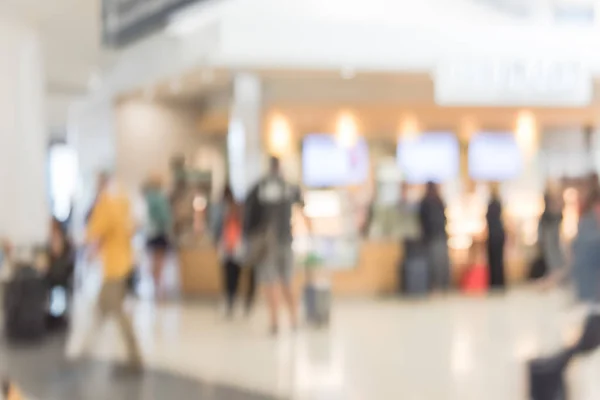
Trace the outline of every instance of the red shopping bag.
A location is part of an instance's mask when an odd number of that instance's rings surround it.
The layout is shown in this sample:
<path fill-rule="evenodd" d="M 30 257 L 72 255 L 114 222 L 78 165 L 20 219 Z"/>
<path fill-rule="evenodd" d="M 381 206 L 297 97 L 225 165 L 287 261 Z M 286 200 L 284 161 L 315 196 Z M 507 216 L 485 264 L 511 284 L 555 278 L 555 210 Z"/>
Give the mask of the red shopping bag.
<path fill-rule="evenodd" d="M 487 292 L 488 286 L 488 266 L 481 264 L 475 264 L 477 265 L 470 266 L 463 276 L 461 282 L 460 286 L 463 293 L 472 294 L 482 294 Z"/>

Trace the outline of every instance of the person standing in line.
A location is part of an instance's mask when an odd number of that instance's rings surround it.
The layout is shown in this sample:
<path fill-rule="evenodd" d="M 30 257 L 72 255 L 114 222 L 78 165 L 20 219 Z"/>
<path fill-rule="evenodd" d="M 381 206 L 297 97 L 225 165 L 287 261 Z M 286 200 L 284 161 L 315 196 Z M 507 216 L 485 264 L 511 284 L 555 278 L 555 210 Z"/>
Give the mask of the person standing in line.
<path fill-rule="evenodd" d="M 281 291 L 289 310 L 292 326 L 295 330 L 298 323 L 298 312 L 295 297 L 292 286 L 293 270 L 292 231 L 291 223 L 292 209 L 295 204 L 303 206 L 303 198 L 299 188 L 287 182 L 282 175 L 279 158 L 271 157 L 268 174 L 259 181 L 250 191 L 245 204 L 244 232 L 248 239 L 249 252 L 247 264 L 257 266 L 260 281 L 264 286 L 265 293 L 269 310 L 271 329 L 272 334 L 277 334 L 279 327 L 278 319 L 279 293 Z M 302 211 L 305 222 L 310 232 L 310 221 Z"/>
<path fill-rule="evenodd" d="M 419 209 L 419 219 L 423 238 L 423 242 L 427 250 L 429 267 L 431 272 L 432 282 L 431 286 L 435 290 L 445 291 L 449 289 L 450 283 L 450 262 L 447 241 L 445 205 L 440 195 L 436 184 L 432 182 L 427 182 L 425 195 L 421 203 Z"/>
<path fill-rule="evenodd" d="M 98 317 L 84 344 L 83 350 L 88 349 L 98 329 L 107 317 L 116 317 L 127 348 L 129 365 L 135 372 L 142 369 L 142 358 L 131 320 L 124 310 L 124 303 L 127 292 L 127 279 L 132 268 L 133 258 L 132 238 L 135 228 L 128 197 L 116 183 L 111 180 L 99 195 L 98 200 L 91 215 L 87 230 L 87 239 L 88 243 L 98 246 L 103 266 L 103 282 L 98 301 Z"/>
<path fill-rule="evenodd" d="M 562 268 L 565 264 L 565 256 L 561 245 L 560 232 L 563 216 L 562 212 L 563 204 L 561 200 L 557 195 L 547 192 L 544 196 L 545 207 L 539 222 L 538 229 L 538 244 L 545 269 L 545 275 Z"/>
<path fill-rule="evenodd" d="M 224 191 L 223 197 L 221 202 L 212 209 L 212 229 L 222 262 L 223 280 L 226 298 L 227 316 L 232 318 L 233 314 L 235 299 L 241 274 L 244 268 L 242 268 L 243 234 L 243 213 L 242 206 L 236 202 L 231 188 L 227 186 Z M 246 296 L 246 312 L 248 315 L 254 302 L 255 286 L 255 268 L 248 266 L 249 277 L 248 290 Z"/>
<path fill-rule="evenodd" d="M 422 234 L 418 216 L 419 206 L 418 197 L 411 196 L 411 193 L 414 189 L 410 187 L 408 183 L 402 182 L 400 190 L 400 200 L 398 205 L 399 223 L 399 235 L 404 249 L 405 255 L 413 254 L 415 250 L 420 249 Z"/>
<path fill-rule="evenodd" d="M 170 246 L 170 237 L 172 233 L 172 216 L 170 204 L 168 198 L 162 189 L 161 179 L 157 176 L 150 178 L 144 188 L 144 195 L 147 207 L 148 215 L 147 247 L 150 254 L 152 271 L 156 296 L 160 300 L 163 294 L 163 289 L 161 284 L 162 274 Z"/>
<path fill-rule="evenodd" d="M 501 289 L 505 287 L 504 253 L 505 239 L 505 231 L 502 219 L 502 206 L 498 188 L 494 186 L 491 192 L 491 196 L 486 215 L 488 229 L 487 252 L 489 268 L 489 284 L 491 289 Z"/>

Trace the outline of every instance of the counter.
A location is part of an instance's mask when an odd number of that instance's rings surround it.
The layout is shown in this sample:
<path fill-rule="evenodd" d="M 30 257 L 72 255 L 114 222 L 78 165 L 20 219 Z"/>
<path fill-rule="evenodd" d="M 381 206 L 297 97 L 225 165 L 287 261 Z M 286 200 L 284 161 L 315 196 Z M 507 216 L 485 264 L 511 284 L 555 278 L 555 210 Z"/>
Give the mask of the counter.
<path fill-rule="evenodd" d="M 397 266 L 401 252 L 398 245 L 394 242 L 365 242 L 361 247 L 358 265 L 351 269 L 325 271 L 332 281 L 333 290 L 336 295 L 375 295 L 393 292 L 398 285 Z M 187 297 L 209 297 L 218 296 L 222 291 L 222 282 L 220 262 L 216 249 L 208 244 L 201 246 L 180 248 L 178 252 L 181 288 L 183 295 Z M 299 266 L 295 284 L 301 286 L 305 276 Z"/>
<path fill-rule="evenodd" d="M 322 271 L 331 281 L 334 295 L 343 296 L 374 296 L 394 293 L 399 286 L 400 273 L 398 267 L 403 251 L 396 241 L 364 241 L 361 246 L 358 264 L 355 268 L 338 270 L 334 269 Z M 181 288 L 184 296 L 189 297 L 216 297 L 222 293 L 222 282 L 220 262 L 216 249 L 208 244 L 203 246 L 182 248 L 178 252 Z M 507 256 L 506 263 L 506 279 L 508 284 L 515 284 L 523 281 L 527 274 L 528 263 L 521 258 Z M 462 274 L 468 265 L 455 263 L 452 269 L 453 282 L 457 285 Z M 301 287 L 304 281 L 303 269 L 299 266 L 295 281 L 296 287 Z"/>

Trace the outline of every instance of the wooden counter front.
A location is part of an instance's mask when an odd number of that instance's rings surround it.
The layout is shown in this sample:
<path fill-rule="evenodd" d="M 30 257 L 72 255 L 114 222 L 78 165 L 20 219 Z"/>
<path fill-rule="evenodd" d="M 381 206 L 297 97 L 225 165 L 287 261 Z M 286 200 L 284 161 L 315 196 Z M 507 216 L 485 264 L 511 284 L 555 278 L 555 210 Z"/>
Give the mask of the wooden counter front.
<path fill-rule="evenodd" d="M 339 270 L 335 269 L 320 271 L 331 280 L 334 295 L 346 296 L 369 296 L 395 293 L 400 285 L 400 271 L 398 266 L 402 255 L 402 249 L 396 241 L 366 241 L 362 243 L 358 262 L 356 268 Z M 186 296 L 199 296 L 216 297 L 222 293 L 222 273 L 219 258 L 215 248 L 210 245 L 198 248 L 180 249 L 178 253 L 179 257 L 180 280 L 182 292 Z M 526 263 L 522 260 L 508 258 L 506 264 L 506 276 L 507 284 L 515 284 L 523 281 L 526 274 Z M 454 265 L 452 269 L 452 276 L 456 288 L 462 274 L 468 266 L 464 265 Z M 300 289 L 304 282 L 304 276 L 303 269 L 299 267 L 296 275 L 295 286 Z M 245 279 L 242 277 L 241 288 L 245 286 Z"/>
<path fill-rule="evenodd" d="M 329 273 L 331 280 L 334 294 L 339 295 L 347 295 L 351 296 L 360 295 L 364 295 L 368 296 L 392 293 L 396 291 L 399 283 L 398 266 L 401 254 L 401 249 L 396 241 L 384 241 L 380 242 L 368 241 L 362 242 L 358 263 L 355 268 L 344 270 L 334 270 Z"/>
<path fill-rule="evenodd" d="M 222 293 L 222 282 L 220 262 L 216 249 L 212 246 L 207 246 L 184 248 L 178 249 L 178 259 L 181 289 L 184 296 L 202 296 L 215 297 Z"/>
<path fill-rule="evenodd" d="M 334 293 L 340 295 L 371 295 L 387 293 L 395 291 L 398 284 L 398 277 L 397 266 L 400 255 L 399 246 L 394 242 L 366 242 L 362 244 L 358 264 L 355 268 L 344 270 L 338 270 L 326 271 L 331 279 Z M 204 296 L 213 297 L 222 294 L 222 273 L 219 258 L 215 248 L 210 245 L 196 248 L 183 248 L 178 251 L 181 289 L 185 296 Z M 304 280 L 303 268 L 299 268 L 295 284 L 301 286 Z M 245 286 L 243 281 L 241 286 Z"/>

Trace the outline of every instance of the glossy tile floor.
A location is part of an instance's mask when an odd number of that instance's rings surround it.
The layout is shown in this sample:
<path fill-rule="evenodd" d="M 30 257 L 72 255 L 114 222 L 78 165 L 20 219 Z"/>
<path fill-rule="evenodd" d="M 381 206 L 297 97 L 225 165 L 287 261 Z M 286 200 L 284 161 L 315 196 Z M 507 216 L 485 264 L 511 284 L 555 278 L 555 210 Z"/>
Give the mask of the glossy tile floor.
<path fill-rule="evenodd" d="M 142 378 L 144 384 L 104 385 L 102 395 L 79 395 L 46 397 L 59 400 L 108 398 L 125 399 L 260 399 L 275 398 L 309 400 L 325 399 L 430 400 L 501 400 L 526 399 L 525 361 L 534 356 L 555 351 L 564 343 L 574 340 L 578 332 L 580 318 L 564 292 L 541 293 L 530 289 L 516 289 L 504 295 L 495 295 L 485 298 L 471 298 L 455 295 L 422 301 L 376 300 L 337 300 L 330 329 L 318 331 L 305 328 L 296 333 L 285 331 L 276 338 L 267 336 L 265 309 L 259 304 L 255 314 L 249 319 L 240 316 L 232 321 L 223 320 L 216 305 L 183 303 L 156 307 L 149 301 L 140 301 L 133 305 L 136 328 L 151 372 Z M 39 368 L 32 371 L 34 377 L 27 378 L 24 365 L 35 362 L 38 355 L 11 349 L 10 363 L 21 365 L 23 381 L 41 380 L 51 383 L 56 393 L 61 393 L 61 384 L 83 390 L 82 382 L 92 379 L 98 384 L 112 382 L 101 366 L 121 358 L 124 353 L 116 327 L 109 323 L 98 335 L 98 344 L 88 356 L 95 361 L 64 369 L 61 379 L 50 378 Z M 569 383 L 574 400 L 600 400 L 600 353 L 574 363 L 569 370 Z M 90 297 L 80 298 L 71 345 L 75 346 L 90 320 Z M 118 389 L 123 393 L 137 393 L 113 397 Z M 61 351 L 54 350 L 52 357 L 61 358 Z M 36 396 L 44 394 L 32 384 Z M 177 385 L 186 388 L 178 392 Z"/>

